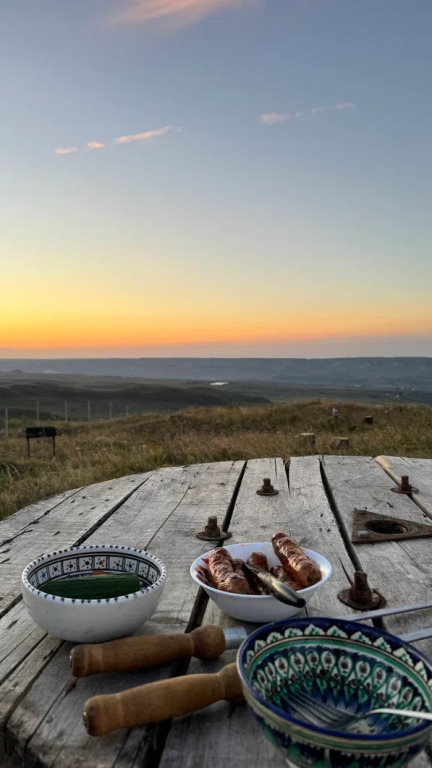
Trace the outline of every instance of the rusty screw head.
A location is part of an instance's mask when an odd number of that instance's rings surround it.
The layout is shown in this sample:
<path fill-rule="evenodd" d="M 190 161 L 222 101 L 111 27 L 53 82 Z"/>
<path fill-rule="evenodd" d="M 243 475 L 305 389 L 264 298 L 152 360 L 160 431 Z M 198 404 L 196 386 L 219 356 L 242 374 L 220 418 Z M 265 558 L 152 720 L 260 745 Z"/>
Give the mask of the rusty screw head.
<path fill-rule="evenodd" d="M 403 475 L 400 479 L 397 486 L 390 489 L 394 492 L 402 494 L 409 494 L 418 492 L 418 489 L 413 487 L 409 482 L 409 475 Z"/>
<path fill-rule="evenodd" d="M 220 528 L 217 523 L 217 516 L 209 516 L 204 531 L 197 534 L 197 538 L 205 540 L 217 542 L 231 537 L 232 533 L 220 530 Z"/>
<path fill-rule="evenodd" d="M 270 478 L 264 478 L 262 487 L 255 492 L 259 495 L 268 496 L 276 495 L 280 492 L 272 486 Z"/>
<path fill-rule="evenodd" d="M 371 589 L 368 583 L 367 574 L 362 571 L 355 571 L 354 576 L 354 582 L 349 589 L 342 590 L 339 594 L 338 597 L 343 603 L 358 610 L 369 610 L 378 607 L 382 601 L 381 595 L 376 591 Z"/>

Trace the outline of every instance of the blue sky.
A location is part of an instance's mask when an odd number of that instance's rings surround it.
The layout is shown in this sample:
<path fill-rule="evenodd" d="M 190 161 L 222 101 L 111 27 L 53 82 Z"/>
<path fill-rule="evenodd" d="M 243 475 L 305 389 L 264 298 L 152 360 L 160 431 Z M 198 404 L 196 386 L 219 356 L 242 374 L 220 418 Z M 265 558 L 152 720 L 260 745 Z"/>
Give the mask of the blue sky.
<path fill-rule="evenodd" d="M 5 330 L 1 356 L 100 354 L 183 353 L 263 354 L 277 346 L 281 353 L 327 354 L 356 354 L 360 338 L 362 354 L 400 350 L 400 354 L 432 354 L 431 245 L 431 51 L 432 6 L 429 0 L 249 0 L 189 0 L 189 13 L 184 0 L 15 0 L 0 9 L 0 58 L 3 76 L 2 156 L 0 278 L 9 297 L 0 319 Z M 52 312 L 27 310 L 35 291 L 56 296 Z M 19 292 L 27 308 L 20 313 L 11 299 Z"/>

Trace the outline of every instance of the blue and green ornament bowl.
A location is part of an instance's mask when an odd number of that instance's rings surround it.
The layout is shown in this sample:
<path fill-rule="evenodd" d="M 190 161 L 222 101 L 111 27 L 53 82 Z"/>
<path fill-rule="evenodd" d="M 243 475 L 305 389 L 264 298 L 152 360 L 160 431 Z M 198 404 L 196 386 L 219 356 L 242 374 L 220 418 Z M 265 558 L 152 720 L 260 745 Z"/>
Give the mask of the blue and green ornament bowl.
<path fill-rule="evenodd" d="M 290 766 L 302 768 L 398 768 L 404 765 L 422 749 L 432 730 L 431 722 L 398 717 L 375 715 L 362 720 L 353 732 L 329 730 L 308 724 L 291 714 L 289 700 L 290 690 L 304 690 L 316 699 L 359 714 L 380 706 L 432 711 L 432 663 L 416 649 L 398 638 L 374 628 L 345 620 L 307 617 L 290 619 L 263 626 L 249 636 L 239 650 L 237 664 L 246 700 L 271 743 L 281 750 Z"/>

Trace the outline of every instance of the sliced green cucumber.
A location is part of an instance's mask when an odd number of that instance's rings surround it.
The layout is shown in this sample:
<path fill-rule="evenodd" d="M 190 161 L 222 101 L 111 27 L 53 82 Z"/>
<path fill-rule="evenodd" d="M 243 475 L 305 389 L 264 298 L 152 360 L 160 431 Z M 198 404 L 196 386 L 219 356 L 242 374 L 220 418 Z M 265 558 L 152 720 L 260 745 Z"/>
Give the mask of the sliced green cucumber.
<path fill-rule="evenodd" d="M 139 591 L 140 587 L 140 582 L 137 574 L 121 573 L 109 574 L 105 573 L 100 575 L 77 577 L 49 581 L 40 587 L 40 591 L 52 595 L 74 599 L 85 599 L 89 600 L 104 599 L 121 596 Z"/>

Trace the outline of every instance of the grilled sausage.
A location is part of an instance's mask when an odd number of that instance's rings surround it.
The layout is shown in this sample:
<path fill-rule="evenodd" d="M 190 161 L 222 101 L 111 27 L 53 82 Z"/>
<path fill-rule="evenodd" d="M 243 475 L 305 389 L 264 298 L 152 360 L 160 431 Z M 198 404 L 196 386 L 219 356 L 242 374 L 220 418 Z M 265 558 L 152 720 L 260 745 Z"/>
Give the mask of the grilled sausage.
<path fill-rule="evenodd" d="M 274 566 L 270 569 L 270 573 L 274 576 L 280 581 L 287 584 L 288 586 L 297 591 L 298 590 L 303 589 L 303 586 L 289 573 L 281 566 Z"/>
<path fill-rule="evenodd" d="M 219 590 L 233 593 L 244 594 L 253 594 L 248 582 L 238 563 L 234 562 L 232 557 L 226 549 L 222 547 L 217 547 L 209 555 L 208 569 L 212 585 Z"/>
<path fill-rule="evenodd" d="M 272 541 L 274 552 L 279 559 L 284 569 L 289 573 L 304 587 L 310 586 L 318 582 L 322 577 L 321 571 L 317 564 L 308 557 L 297 543 L 287 535 L 283 533 L 278 533 L 273 536 Z"/>
<path fill-rule="evenodd" d="M 268 564 L 267 557 L 263 553 L 259 552 L 254 552 L 247 558 L 247 563 L 257 568 L 268 571 Z"/>
<path fill-rule="evenodd" d="M 264 595 L 268 595 L 269 591 L 266 587 L 252 572 L 245 568 L 244 572 L 251 588 L 255 594 Z M 247 558 L 247 564 L 251 565 L 262 570 L 268 571 L 268 564 L 266 556 L 262 553 L 258 552 L 254 552 Z"/>

